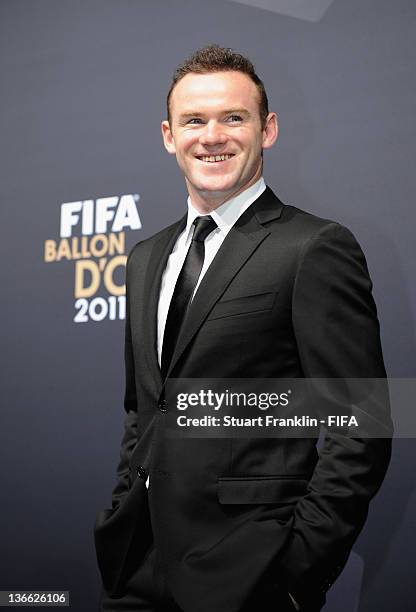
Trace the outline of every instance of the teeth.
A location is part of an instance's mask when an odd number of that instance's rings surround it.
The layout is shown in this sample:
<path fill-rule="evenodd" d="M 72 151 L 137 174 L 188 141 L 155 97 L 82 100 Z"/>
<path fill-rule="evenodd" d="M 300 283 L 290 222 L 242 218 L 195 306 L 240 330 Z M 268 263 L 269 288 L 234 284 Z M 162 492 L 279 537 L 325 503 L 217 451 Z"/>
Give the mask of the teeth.
<path fill-rule="evenodd" d="M 201 156 L 200 158 L 203 162 L 207 162 L 211 163 L 213 162 L 224 161 L 229 159 L 233 156 L 229 154 L 222 154 L 224 155 L 219 155 L 213 156 L 215 155 L 207 156 Z"/>

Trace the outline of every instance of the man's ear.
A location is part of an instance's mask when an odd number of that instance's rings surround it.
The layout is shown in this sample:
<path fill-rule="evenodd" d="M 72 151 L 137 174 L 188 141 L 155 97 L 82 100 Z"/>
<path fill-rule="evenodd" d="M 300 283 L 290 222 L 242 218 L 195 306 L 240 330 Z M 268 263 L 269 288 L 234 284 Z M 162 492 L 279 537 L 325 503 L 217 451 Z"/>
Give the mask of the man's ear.
<path fill-rule="evenodd" d="M 275 142 L 278 136 L 278 127 L 277 116 L 275 112 L 270 112 L 267 117 L 265 123 L 263 130 L 263 140 L 262 145 L 263 149 L 270 148 Z"/>
<path fill-rule="evenodd" d="M 176 154 L 176 149 L 173 136 L 171 130 L 169 122 L 166 120 L 161 122 L 161 128 L 165 149 L 171 154 Z"/>

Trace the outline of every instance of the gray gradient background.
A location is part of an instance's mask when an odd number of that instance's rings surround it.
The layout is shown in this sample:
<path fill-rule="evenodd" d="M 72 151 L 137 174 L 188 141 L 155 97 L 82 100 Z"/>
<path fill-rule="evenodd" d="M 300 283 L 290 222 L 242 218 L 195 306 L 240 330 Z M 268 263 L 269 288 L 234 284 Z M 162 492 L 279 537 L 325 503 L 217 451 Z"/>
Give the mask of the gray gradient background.
<path fill-rule="evenodd" d="M 185 188 L 174 159 L 164 152 L 159 131 L 169 79 L 176 64 L 197 47 L 213 41 L 246 53 L 255 63 L 268 89 L 271 108 L 279 113 L 281 134 L 276 146 L 265 154 L 266 179 L 283 201 L 346 224 L 355 233 L 366 252 L 379 311 L 386 364 L 391 377 L 415 377 L 415 259 L 414 255 L 415 65 L 414 43 L 416 6 L 412 0 L 257 1 L 197 0 L 0 0 L 1 149 L 1 357 L 1 527 L 0 589 L 70 589 L 73 610 L 95 611 L 99 586 L 91 531 L 96 512 L 109 504 L 122 430 L 123 365 L 122 360 L 123 322 L 73 324 L 73 263 L 44 264 L 43 241 L 58 235 L 60 202 L 138 191 L 143 230 L 128 233 L 129 246 L 178 218 L 184 210 Z M 338 612 L 378 612 L 416 609 L 414 565 L 416 519 L 415 479 L 416 441 L 397 439 L 386 482 L 371 507 L 369 520 L 357 543 L 347 569 L 329 594 L 326 610 Z"/>

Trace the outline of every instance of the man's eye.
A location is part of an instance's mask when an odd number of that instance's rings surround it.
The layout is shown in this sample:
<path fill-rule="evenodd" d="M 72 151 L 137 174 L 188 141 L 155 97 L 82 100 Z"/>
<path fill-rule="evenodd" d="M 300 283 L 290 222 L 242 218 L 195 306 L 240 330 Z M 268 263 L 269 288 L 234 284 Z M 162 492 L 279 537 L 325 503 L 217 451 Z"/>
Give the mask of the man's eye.
<path fill-rule="evenodd" d="M 238 115 L 231 115 L 226 119 L 230 122 L 240 122 L 242 121 L 242 117 Z"/>
<path fill-rule="evenodd" d="M 200 118 L 190 118 L 192 119 L 188 120 L 188 124 L 198 124 L 202 122 Z"/>

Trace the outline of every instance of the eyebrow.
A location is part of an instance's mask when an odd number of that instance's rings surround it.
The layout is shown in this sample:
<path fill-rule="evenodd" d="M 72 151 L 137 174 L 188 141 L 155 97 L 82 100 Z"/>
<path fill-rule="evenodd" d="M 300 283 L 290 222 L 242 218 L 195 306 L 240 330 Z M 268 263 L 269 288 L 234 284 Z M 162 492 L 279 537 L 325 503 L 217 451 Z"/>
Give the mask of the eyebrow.
<path fill-rule="evenodd" d="M 241 108 L 231 108 L 233 109 L 228 109 L 221 111 L 220 115 L 228 115 L 237 114 L 244 115 L 248 117 L 252 116 L 247 109 Z M 204 117 L 207 113 L 197 111 L 193 112 L 191 111 L 187 111 L 179 114 L 179 118 L 184 119 L 194 117 Z"/>

